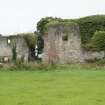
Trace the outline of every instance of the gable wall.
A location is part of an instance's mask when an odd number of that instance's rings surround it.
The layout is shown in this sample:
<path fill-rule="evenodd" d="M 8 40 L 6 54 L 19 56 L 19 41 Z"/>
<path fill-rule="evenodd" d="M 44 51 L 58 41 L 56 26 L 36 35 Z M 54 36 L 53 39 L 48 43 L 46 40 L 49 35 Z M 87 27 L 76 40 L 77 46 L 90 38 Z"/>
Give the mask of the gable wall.
<path fill-rule="evenodd" d="M 12 60 L 13 55 L 13 51 L 12 50 L 14 45 L 16 44 L 16 47 L 17 59 L 22 59 L 20 58 L 24 57 L 24 60 L 27 61 L 28 61 L 29 48 L 28 47 L 24 39 L 21 37 L 14 36 L 10 37 L 2 37 L 1 35 L 0 40 L 0 58 L 3 59 L 4 57 L 8 57 L 10 61 L 11 60 Z M 7 41 L 9 38 L 11 42 L 9 45 L 7 42 Z"/>

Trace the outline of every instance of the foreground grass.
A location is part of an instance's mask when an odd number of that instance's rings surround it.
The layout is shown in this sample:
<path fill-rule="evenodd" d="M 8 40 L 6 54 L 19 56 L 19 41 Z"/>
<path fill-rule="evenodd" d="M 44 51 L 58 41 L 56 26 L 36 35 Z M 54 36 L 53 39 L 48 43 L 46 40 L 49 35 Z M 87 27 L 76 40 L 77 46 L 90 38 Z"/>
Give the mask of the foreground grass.
<path fill-rule="evenodd" d="M 48 71 L 0 71 L 0 105 L 105 105 L 105 72 L 104 68 L 100 70 L 98 67 L 97 70 L 93 68 L 92 69 L 84 68 L 80 68 L 76 66 L 72 66 L 69 68 L 67 67 L 66 69 L 64 68 L 61 70 L 58 69 L 53 71 L 54 70 Z"/>

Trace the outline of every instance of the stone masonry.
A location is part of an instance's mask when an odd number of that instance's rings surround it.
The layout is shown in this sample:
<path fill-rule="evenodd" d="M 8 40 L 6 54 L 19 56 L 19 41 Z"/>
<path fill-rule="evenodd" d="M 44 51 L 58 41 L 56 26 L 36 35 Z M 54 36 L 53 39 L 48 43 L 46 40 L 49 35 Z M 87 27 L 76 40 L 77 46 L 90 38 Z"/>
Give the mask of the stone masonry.
<path fill-rule="evenodd" d="M 19 60 L 24 59 L 24 61 L 28 61 L 29 49 L 24 39 L 22 38 L 24 37 L 18 36 L 0 36 L 0 62 L 2 62 L 6 57 L 10 62 L 12 60 L 13 56 L 13 48 L 14 44 L 16 47 L 17 59 L 21 59 Z"/>
<path fill-rule="evenodd" d="M 81 40 L 79 26 L 76 24 L 71 24 L 67 25 L 61 24 L 63 25 L 59 24 L 61 25 L 53 25 L 49 26 L 47 30 L 48 30 L 46 34 L 45 34 L 43 38 L 44 38 L 44 48 L 43 55 L 42 59 L 43 63 L 59 63 L 61 64 L 70 63 L 85 62 L 85 60 L 96 59 L 96 58 L 99 59 L 103 58 L 104 54 L 103 52 L 98 52 L 84 51 L 81 46 Z M 66 40 L 63 40 L 63 37 L 66 36 Z"/>
<path fill-rule="evenodd" d="M 42 58 L 43 62 L 50 63 L 68 63 L 83 62 L 84 60 L 82 56 L 81 43 L 79 28 L 77 24 L 71 24 L 69 25 L 61 25 L 49 26 L 48 28 L 48 32 L 45 36 L 44 34 L 44 45 L 45 43 L 44 47 L 43 60 Z M 68 38 L 65 40 L 63 40 L 64 35 L 65 36 Z"/>

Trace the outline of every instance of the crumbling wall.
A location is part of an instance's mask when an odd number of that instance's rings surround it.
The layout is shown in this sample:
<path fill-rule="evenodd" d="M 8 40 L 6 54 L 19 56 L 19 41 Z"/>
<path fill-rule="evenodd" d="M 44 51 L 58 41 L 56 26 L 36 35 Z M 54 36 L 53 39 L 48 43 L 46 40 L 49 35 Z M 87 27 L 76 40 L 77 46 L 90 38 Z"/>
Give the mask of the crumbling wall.
<path fill-rule="evenodd" d="M 23 37 L 17 37 L 12 39 L 15 44 L 16 42 L 16 47 L 17 59 L 22 59 L 24 61 L 28 61 L 29 53 L 29 49 Z"/>
<path fill-rule="evenodd" d="M 13 46 L 16 46 L 16 51 L 17 59 L 21 59 L 19 60 L 23 59 L 24 61 L 28 61 L 29 51 L 29 49 L 23 37 L 19 36 L 1 36 L 0 39 L 0 61 L 2 62 L 5 57 L 8 58 L 9 61 L 12 61 L 13 57 Z M 11 43 L 8 43 L 8 39 L 10 42 Z"/>
<path fill-rule="evenodd" d="M 89 51 L 83 50 L 83 56 L 85 61 L 96 61 L 104 58 L 104 51 L 98 51 L 100 52 L 96 51 Z"/>
<path fill-rule="evenodd" d="M 50 63 L 71 63 L 80 62 L 84 62 L 84 60 L 82 56 L 83 55 L 82 53 L 81 44 L 81 40 L 79 32 L 79 26 L 76 24 L 72 24 L 68 25 L 61 25 L 49 26 L 48 28 L 48 32 L 45 36 L 44 34 L 44 48 L 43 59 L 42 57 L 43 62 Z M 63 35 L 64 37 L 66 33 L 67 37 L 67 40 L 63 40 Z"/>
<path fill-rule="evenodd" d="M 0 37 L 0 61 L 2 62 L 4 57 L 8 57 L 9 60 L 11 60 L 12 56 L 12 52 L 11 48 L 7 43 L 7 38 L 5 37 Z"/>
<path fill-rule="evenodd" d="M 58 63 L 63 64 L 68 63 L 85 62 L 90 60 L 94 60 L 101 59 L 104 57 L 104 53 L 103 51 L 99 52 L 87 51 L 86 50 L 82 48 L 81 43 L 81 39 L 80 35 L 79 26 L 76 24 L 64 25 L 64 24 L 62 25 L 57 25 L 49 26 L 48 29 L 47 33 L 45 34 L 43 38 L 44 38 L 44 49 L 42 59 L 43 63 L 53 63 L 57 64 Z M 63 40 L 63 38 L 66 34 L 66 40 Z"/>

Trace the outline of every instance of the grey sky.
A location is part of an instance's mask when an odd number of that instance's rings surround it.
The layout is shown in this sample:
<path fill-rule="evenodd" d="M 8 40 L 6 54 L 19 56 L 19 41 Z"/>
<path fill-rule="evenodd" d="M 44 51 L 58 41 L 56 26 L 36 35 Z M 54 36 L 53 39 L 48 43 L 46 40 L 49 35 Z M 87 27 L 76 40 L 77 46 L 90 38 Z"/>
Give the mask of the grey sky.
<path fill-rule="evenodd" d="M 89 15 L 101 14 L 105 14 L 105 0 L 0 0 L 0 33 L 5 35 L 6 34 L 13 34 L 23 32 L 32 32 L 35 30 L 36 24 L 42 17 L 51 16 L 55 17 L 68 18 L 77 18 Z"/>

